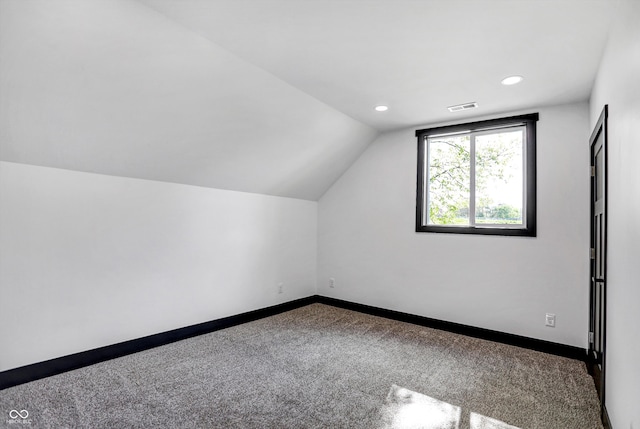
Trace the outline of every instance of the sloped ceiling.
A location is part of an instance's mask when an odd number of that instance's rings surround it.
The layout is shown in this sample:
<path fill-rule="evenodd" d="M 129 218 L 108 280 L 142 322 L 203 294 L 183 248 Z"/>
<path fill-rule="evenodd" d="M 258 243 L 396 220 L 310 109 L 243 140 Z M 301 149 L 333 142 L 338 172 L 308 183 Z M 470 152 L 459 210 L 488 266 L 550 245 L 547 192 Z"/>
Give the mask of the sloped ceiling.
<path fill-rule="evenodd" d="M 243 60 L 142 4 L 128 0 L 0 0 L 0 160 L 107 174 L 314 200 L 318 199 L 377 135 L 377 131 L 351 118 L 283 81 L 270 73 Z"/>
<path fill-rule="evenodd" d="M 397 128 L 588 99 L 606 39 L 613 6 L 609 0 L 95 0 L 0 0 L 0 160 L 315 200 L 319 198 L 380 132 Z M 481 108 L 453 116 L 446 109 L 448 105 L 476 101 Z M 502 87 L 500 80 L 511 73 L 526 76 L 521 85 Z M 389 112 L 376 113 L 372 106 L 382 103 L 390 106 Z"/>

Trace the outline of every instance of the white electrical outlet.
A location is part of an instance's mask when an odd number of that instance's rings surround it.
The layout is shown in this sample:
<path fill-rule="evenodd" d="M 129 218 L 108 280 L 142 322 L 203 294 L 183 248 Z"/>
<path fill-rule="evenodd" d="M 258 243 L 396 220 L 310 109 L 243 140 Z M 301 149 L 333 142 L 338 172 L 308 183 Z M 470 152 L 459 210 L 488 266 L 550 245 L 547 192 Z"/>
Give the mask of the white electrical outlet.
<path fill-rule="evenodd" d="M 330 279 L 329 277 L 329 287 L 331 288 L 335 288 L 335 278 L 331 277 Z"/>
<path fill-rule="evenodd" d="M 282 294 L 284 289 L 284 282 L 283 284 L 282 282 L 278 284 L 278 294 Z"/>
<path fill-rule="evenodd" d="M 551 313 L 547 313 L 545 319 L 545 325 L 549 327 L 555 327 L 556 321 L 556 315 Z"/>

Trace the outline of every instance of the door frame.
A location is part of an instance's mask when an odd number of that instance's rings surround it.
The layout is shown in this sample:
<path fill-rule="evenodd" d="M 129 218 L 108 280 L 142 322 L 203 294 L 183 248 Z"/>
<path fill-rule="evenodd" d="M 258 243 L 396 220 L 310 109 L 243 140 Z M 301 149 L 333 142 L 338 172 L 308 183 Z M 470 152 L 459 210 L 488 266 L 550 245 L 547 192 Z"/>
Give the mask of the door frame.
<path fill-rule="evenodd" d="M 608 113 L 608 105 L 605 104 L 589 140 L 590 146 L 591 181 L 590 208 L 590 276 L 589 333 L 588 364 L 590 373 L 593 377 L 601 405 L 601 413 L 604 417 L 605 403 L 605 375 L 606 353 L 607 285 L 607 222 L 608 218 L 607 199 L 607 178 L 608 172 L 607 147 L 608 131 L 607 127 Z M 600 176 L 602 181 L 603 217 L 601 228 L 600 250 L 596 249 L 597 245 L 595 214 L 595 208 L 597 185 L 596 176 Z M 596 172 L 595 152 L 597 140 L 602 137 L 602 171 Z M 599 322 L 598 330 L 600 338 L 600 344 L 596 345 L 594 336 L 596 329 L 596 322 Z M 602 260 L 600 278 L 597 278 L 596 265 L 597 260 Z M 602 292 L 598 301 L 596 294 Z M 596 346 L 602 349 L 598 351 Z M 596 285 L 601 284 L 599 289 Z"/>

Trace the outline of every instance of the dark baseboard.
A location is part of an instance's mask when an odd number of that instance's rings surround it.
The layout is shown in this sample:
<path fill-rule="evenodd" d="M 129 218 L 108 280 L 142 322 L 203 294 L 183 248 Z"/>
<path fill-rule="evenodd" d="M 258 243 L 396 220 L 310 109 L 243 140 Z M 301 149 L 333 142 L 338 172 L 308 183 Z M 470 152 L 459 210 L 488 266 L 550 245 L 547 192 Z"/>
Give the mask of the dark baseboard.
<path fill-rule="evenodd" d="M 601 418 L 602 416 L 602 421 L 604 429 L 612 429 L 612 427 L 610 419 L 607 411 L 606 406 L 603 405 L 602 409 L 602 413 Z"/>
<path fill-rule="evenodd" d="M 468 336 L 516 346 L 559 356 L 586 361 L 587 353 L 585 349 L 537 339 L 460 324 L 386 309 L 317 295 L 317 302 L 359 312 L 423 326 L 451 332 Z"/>
<path fill-rule="evenodd" d="M 315 303 L 320 303 L 372 315 L 456 333 L 468 336 L 512 345 L 579 360 L 586 360 L 586 351 L 576 347 L 495 331 L 440 320 L 322 296 L 316 295 L 224 318 L 198 324 L 111 345 L 0 372 L 0 390 L 84 367 L 185 339 L 267 317 Z"/>
<path fill-rule="evenodd" d="M 181 340 L 271 316 L 316 302 L 316 297 L 312 296 L 265 308 L 211 321 L 189 326 L 148 336 L 57 358 L 0 372 L 0 390 L 62 373 L 112 359 L 135 353 Z"/>

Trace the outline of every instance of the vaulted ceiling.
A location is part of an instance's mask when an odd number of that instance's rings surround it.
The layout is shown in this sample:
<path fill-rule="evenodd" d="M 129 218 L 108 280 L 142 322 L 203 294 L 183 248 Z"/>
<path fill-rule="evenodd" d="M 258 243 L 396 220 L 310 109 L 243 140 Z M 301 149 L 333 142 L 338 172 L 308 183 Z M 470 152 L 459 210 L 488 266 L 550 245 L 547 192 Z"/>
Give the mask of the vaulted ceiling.
<path fill-rule="evenodd" d="M 380 132 L 398 128 L 588 99 L 607 36 L 613 0 L 94 0 L 0 0 L 0 160 L 108 174 L 315 200 L 319 198 Z M 479 109 L 454 115 L 446 110 L 447 105 L 476 101 Z M 500 79 L 511 74 L 524 75 L 525 81 L 513 87 L 501 86 Z M 386 113 L 372 110 L 376 103 L 390 106 Z"/>

